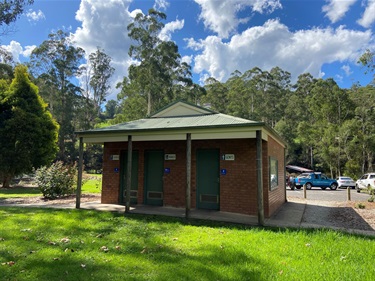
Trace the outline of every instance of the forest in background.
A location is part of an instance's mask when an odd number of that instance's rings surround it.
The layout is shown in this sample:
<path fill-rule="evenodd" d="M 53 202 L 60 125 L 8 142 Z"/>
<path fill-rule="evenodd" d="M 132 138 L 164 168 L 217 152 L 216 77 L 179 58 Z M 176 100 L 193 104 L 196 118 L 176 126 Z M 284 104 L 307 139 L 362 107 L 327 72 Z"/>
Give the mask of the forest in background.
<path fill-rule="evenodd" d="M 192 79 L 191 66 L 182 60 L 176 44 L 171 41 L 162 41 L 158 36 L 164 25 L 165 14 L 150 8 L 149 14 L 138 14 L 128 28 L 129 37 L 133 39 L 134 44 L 130 47 L 129 54 L 135 63 L 129 69 L 128 74 L 119 85 L 111 85 L 111 78 L 114 71 L 110 58 L 101 47 L 91 54 L 85 54 L 83 49 L 76 47 L 71 35 L 61 30 L 57 31 L 34 50 L 27 65 L 32 82 L 38 86 L 39 94 L 48 105 L 48 109 L 59 125 L 58 150 L 55 160 L 61 160 L 68 163 L 76 161 L 78 156 L 77 131 L 110 125 L 146 117 L 173 101 L 182 100 L 202 106 L 206 106 L 215 111 L 247 119 L 264 122 L 279 133 L 287 143 L 287 163 L 323 171 L 333 177 L 345 174 L 356 178 L 365 172 L 373 170 L 375 145 L 375 82 L 365 86 L 355 84 L 349 89 L 341 89 L 332 78 L 318 79 L 307 73 L 300 75 L 296 82 L 292 82 L 291 73 L 276 66 L 269 71 L 258 68 L 250 69 L 243 73 L 235 70 L 227 81 L 219 81 L 212 77 L 207 79 L 204 85 L 195 84 Z M 84 155 L 85 169 L 95 171 L 101 170 L 102 147 L 97 145 L 86 145 Z M 2 59 L 0 78 L 9 81 L 13 78 L 12 70 L 15 66 L 11 56 L 5 50 L 1 50 L 0 55 Z M 374 52 L 366 51 L 359 60 L 371 76 L 374 72 Z M 117 100 L 106 100 L 109 93 L 118 90 Z"/>

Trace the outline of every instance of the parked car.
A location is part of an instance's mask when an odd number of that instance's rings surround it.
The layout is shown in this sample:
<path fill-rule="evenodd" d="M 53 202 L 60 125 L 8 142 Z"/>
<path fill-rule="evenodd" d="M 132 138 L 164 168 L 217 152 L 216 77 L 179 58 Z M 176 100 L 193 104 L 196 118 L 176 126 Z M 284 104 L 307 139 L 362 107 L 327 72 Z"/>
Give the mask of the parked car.
<path fill-rule="evenodd" d="M 310 189 L 313 187 L 319 187 L 324 190 L 328 187 L 332 190 L 336 190 L 338 186 L 337 180 L 328 178 L 327 176 L 319 172 L 313 172 L 311 173 L 303 173 L 296 178 L 294 180 L 294 184 L 297 189 L 300 189 L 304 184 L 306 185 L 306 189 Z"/>
<path fill-rule="evenodd" d="M 338 184 L 338 188 L 346 188 L 351 187 L 349 188 L 354 189 L 356 185 L 355 181 L 352 178 L 344 176 L 341 176 L 336 179 Z"/>
<path fill-rule="evenodd" d="M 375 173 L 366 173 L 360 178 L 356 181 L 355 187 L 358 193 L 362 189 L 368 189 L 369 187 L 373 189 L 375 189 Z"/>

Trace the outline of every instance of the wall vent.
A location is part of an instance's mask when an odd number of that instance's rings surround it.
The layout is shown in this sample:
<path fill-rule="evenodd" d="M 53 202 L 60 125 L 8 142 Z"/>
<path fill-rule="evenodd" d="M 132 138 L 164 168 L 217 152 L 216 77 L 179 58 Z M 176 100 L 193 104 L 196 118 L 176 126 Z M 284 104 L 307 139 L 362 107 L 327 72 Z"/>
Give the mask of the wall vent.
<path fill-rule="evenodd" d="M 219 203 L 219 196 L 217 195 L 202 194 L 201 196 L 200 194 L 200 202 L 205 203 Z"/>
<path fill-rule="evenodd" d="M 147 197 L 149 199 L 163 199 L 163 192 L 149 191 L 148 190 Z"/>

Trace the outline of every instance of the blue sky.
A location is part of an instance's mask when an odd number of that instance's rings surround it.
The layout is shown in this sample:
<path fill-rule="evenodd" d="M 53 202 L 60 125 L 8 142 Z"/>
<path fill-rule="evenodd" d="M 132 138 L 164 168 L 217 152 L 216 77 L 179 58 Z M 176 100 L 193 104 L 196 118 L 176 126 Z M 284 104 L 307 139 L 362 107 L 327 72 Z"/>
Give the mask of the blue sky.
<path fill-rule="evenodd" d="M 375 51 L 375 0 L 152 0 L 35 0 L 34 5 L 30 6 L 16 23 L 17 32 L 0 37 L 0 44 L 14 55 L 16 61 L 26 62 L 33 48 L 48 39 L 48 34 L 61 28 L 72 33 L 77 45 L 83 48 L 88 55 L 99 46 L 112 58 L 115 69 L 114 84 L 127 74 L 127 69 L 131 62 L 127 53 L 131 42 L 127 36 L 127 26 L 138 11 L 146 13 L 149 8 L 154 7 L 166 13 L 165 27 L 159 38 L 175 41 L 184 60 L 192 66 L 195 82 L 203 84 L 205 79 L 211 76 L 223 82 L 236 70 L 243 72 L 257 66 L 266 71 L 278 66 L 291 73 L 294 82 L 301 73 L 308 72 L 315 77 L 334 78 L 341 88 L 349 88 L 354 82 L 366 85 L 371 81 L 372 75 L 364 73 L 364 68 L 357 64 L 358 57 L 367 49 Z M 115 88 L 110 98 L 116 98 Z"/>

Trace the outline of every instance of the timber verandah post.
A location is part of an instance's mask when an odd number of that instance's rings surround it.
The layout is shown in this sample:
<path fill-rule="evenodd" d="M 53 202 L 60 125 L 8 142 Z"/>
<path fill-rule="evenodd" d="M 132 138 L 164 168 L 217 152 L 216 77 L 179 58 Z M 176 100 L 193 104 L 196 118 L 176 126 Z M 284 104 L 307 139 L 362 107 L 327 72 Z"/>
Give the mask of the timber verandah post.
<path fill-rule="evenodd" d="M 76 194 L 76 208 L 79 209 L 80 207 L 81 191 L 82 181 L 83 163 L 83 137 L 80 137 L 79 140 L 79 152 L 78 171 L 77 187 Z"/>
<path fill-rule="evenodd" d="M 126 185 L 126 196 L 125 213 L 129 212 L 130 210 L 130 198 L 131 184 L 132 178 L 131 180 L 132 168 L 132 137 L 130 134 L 128 137 L 128 144 L 127 161 L 127 165 L 126 180 L 127 178 Z"/>
<path fill-rule="evenodd" d="M 186 207 L 185 216 L 188 220 L 190 216 L 191 202 L 191 133 L 187 133 L 186 138 L 186 146 L 187 144 L 186 151 L 186 171 L 187 175 L 186 182 Z"/>
<path fill-rule="evenodd" d="M 258 219 L 258 224 L 262 226 L 264 225 L 264 212 L 263 191 L 263 166 L 262 159 L 262 131 L 257 129 L 256 134 L 256 145 L 257 149 L 256 158 L 257 182 L 257 197 Z"/>

